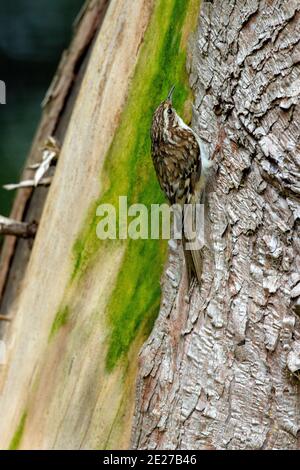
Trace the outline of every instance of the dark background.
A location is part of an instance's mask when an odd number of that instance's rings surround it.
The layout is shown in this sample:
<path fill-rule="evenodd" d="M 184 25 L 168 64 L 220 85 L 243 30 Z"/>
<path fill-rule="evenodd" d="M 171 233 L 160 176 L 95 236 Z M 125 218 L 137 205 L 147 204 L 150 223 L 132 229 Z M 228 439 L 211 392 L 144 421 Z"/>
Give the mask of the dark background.
<path fill-rule="evenodd" d="M 41 104 L 56 69 L 62 52 L 69 44 L 72 34 L 72 24 L 83 4 L 83 0 L 0 0 L 0 79 L 6 83 L 6 105 L 0 105 L 0 215 L 8 215 L 14 196 L 14 192 L 8 192 L 2 189 L 2 184 L 19 182 L 21 171 L 41 114 Z"/>

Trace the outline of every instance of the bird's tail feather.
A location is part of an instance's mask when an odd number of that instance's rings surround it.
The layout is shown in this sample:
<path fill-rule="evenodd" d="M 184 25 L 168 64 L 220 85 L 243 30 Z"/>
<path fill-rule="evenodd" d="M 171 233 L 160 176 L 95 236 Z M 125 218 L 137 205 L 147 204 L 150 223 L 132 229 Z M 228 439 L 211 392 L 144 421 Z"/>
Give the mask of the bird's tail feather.
<path fill-rule="evenodd" d="M 183 226 L 183 247 L 189 284 L 190 286 L 195 277 L 200 287 L 201 281 L 203 266 L 203 255 L 202 251 L 204 239 L 200 236 L 204 231 L 204 191 L 198 201 L 196 198 L 192 198 L 184 213 Z M 201 202 L 202 206 L 199 205 Z"/>
<path fill-rule="evenodd" d="M 188 242 L 184 235 L 183 238 L 183 246 L 186 266 L 189 286 L 191 286 L 193 280 L 195 277 L 199 285 L 201 285 L 201 281 L 203 266 L 203 262 L 202 253 L 201 249 L 196 250 L 186 249 Z"/>

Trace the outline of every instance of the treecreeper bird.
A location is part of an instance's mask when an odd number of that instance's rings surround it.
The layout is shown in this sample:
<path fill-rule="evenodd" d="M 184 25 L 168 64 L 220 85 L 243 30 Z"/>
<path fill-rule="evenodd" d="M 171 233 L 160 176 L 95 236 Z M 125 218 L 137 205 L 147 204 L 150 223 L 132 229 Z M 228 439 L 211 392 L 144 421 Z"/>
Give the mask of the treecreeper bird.
<path fill-rule="evenodd" d="M 161 188 L 167 197 L 171 205 L 177 204 L 190 210 L 183 210 L 183 229 L 182 236 L 188 279 L 190 288 L 197 279 L 199 286 L 202 273 L 202 257 L 201 248 L 194 248 L 195 245 L 191 245 L 187 236 L 187 226 L 196 227 L 196 205 L 203 203 L 203 197 L 207 176 L 212 163 L 208 158 L 201 140 L 191 128 L 184 123 L 173 107 L 172 98 L 174 87 L 173 85 L 166 99 L 159 105 L 154 114 L 151 127 L 152 157 L 158 180 Z"/>

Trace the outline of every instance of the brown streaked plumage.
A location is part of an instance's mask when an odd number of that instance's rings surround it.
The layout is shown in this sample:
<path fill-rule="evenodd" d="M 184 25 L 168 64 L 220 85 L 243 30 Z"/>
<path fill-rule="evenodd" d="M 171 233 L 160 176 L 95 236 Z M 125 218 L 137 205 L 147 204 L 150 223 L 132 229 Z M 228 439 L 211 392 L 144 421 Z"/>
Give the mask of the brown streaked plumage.
<path fill-rule="evenodd" d="M 202 192 L 204 188 L 204 174 L 201 161 L 201 152 L 199 142 L 193 130 L 188 127 L 177 114 L 172 103 L 172 95 L 174 88 L 173 86 L 166 100 L 161 103 L 156 110 L 153 117 L 151 130 L 152 152 L 152 157 L 158 180 L 161 187 L 171 204 L 181 204 L 179 205 L 200 203 Z M 198 281 L 199 285 L 202 272 L 202 258 L 200 250 L 186 250 L 187 241 L 183 232 L 183 245 L 188 275 L 189 284 L 195 277 Z"/>
<path fill-rule="evenodd" d="M 152 150 L 152 156 L 159 183 L 171 204 L 179 203 L 183 204 L 189 202 L 190 196 L 194 191 L 196 183 L 200 178 L 201 172 L 201 162 L 199 146 L 194 134 L 187 126 L 183 128 L 175 111 L 172 106 L 172 102 L 169 98 L 162 102 L 155 112 L 153 118 L 151 130 Z"/>

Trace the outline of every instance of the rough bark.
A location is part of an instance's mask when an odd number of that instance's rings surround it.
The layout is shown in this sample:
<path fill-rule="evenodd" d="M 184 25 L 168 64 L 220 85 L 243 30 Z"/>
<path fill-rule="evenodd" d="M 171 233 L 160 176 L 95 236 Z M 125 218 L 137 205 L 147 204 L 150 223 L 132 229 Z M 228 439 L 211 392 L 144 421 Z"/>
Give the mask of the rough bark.
<path fill-rule="evenodd" d="M 209 241 L 204 254 L 204 266 L 201 290 L 194 289 L 190 304 L 185 303 L 186 282 L 182 272 L 181 250 L 171 251 L 163 282 L 163 295 L 160 313 L 152 333 L 140 354 L 140 371 L 137 384 L 137 398 L 132 440 L 133 448 L 196 449 L 299 449 L 300 391 L 298 376 L 300 365 L 300 329 L 299 312 L 300 298 L 299 207 L 300 67 L 300 23 L 299 4 L 297 0 L 282 1 L 256 0 L 247 1 L 217 0 L 202 3 L 198 29 L 191 43 L 190 82 L 195 94 L 193 127 L 209 145 L 211 155 L 215 151 L 216 170 L 209 183 L 207 205 Z"/>

